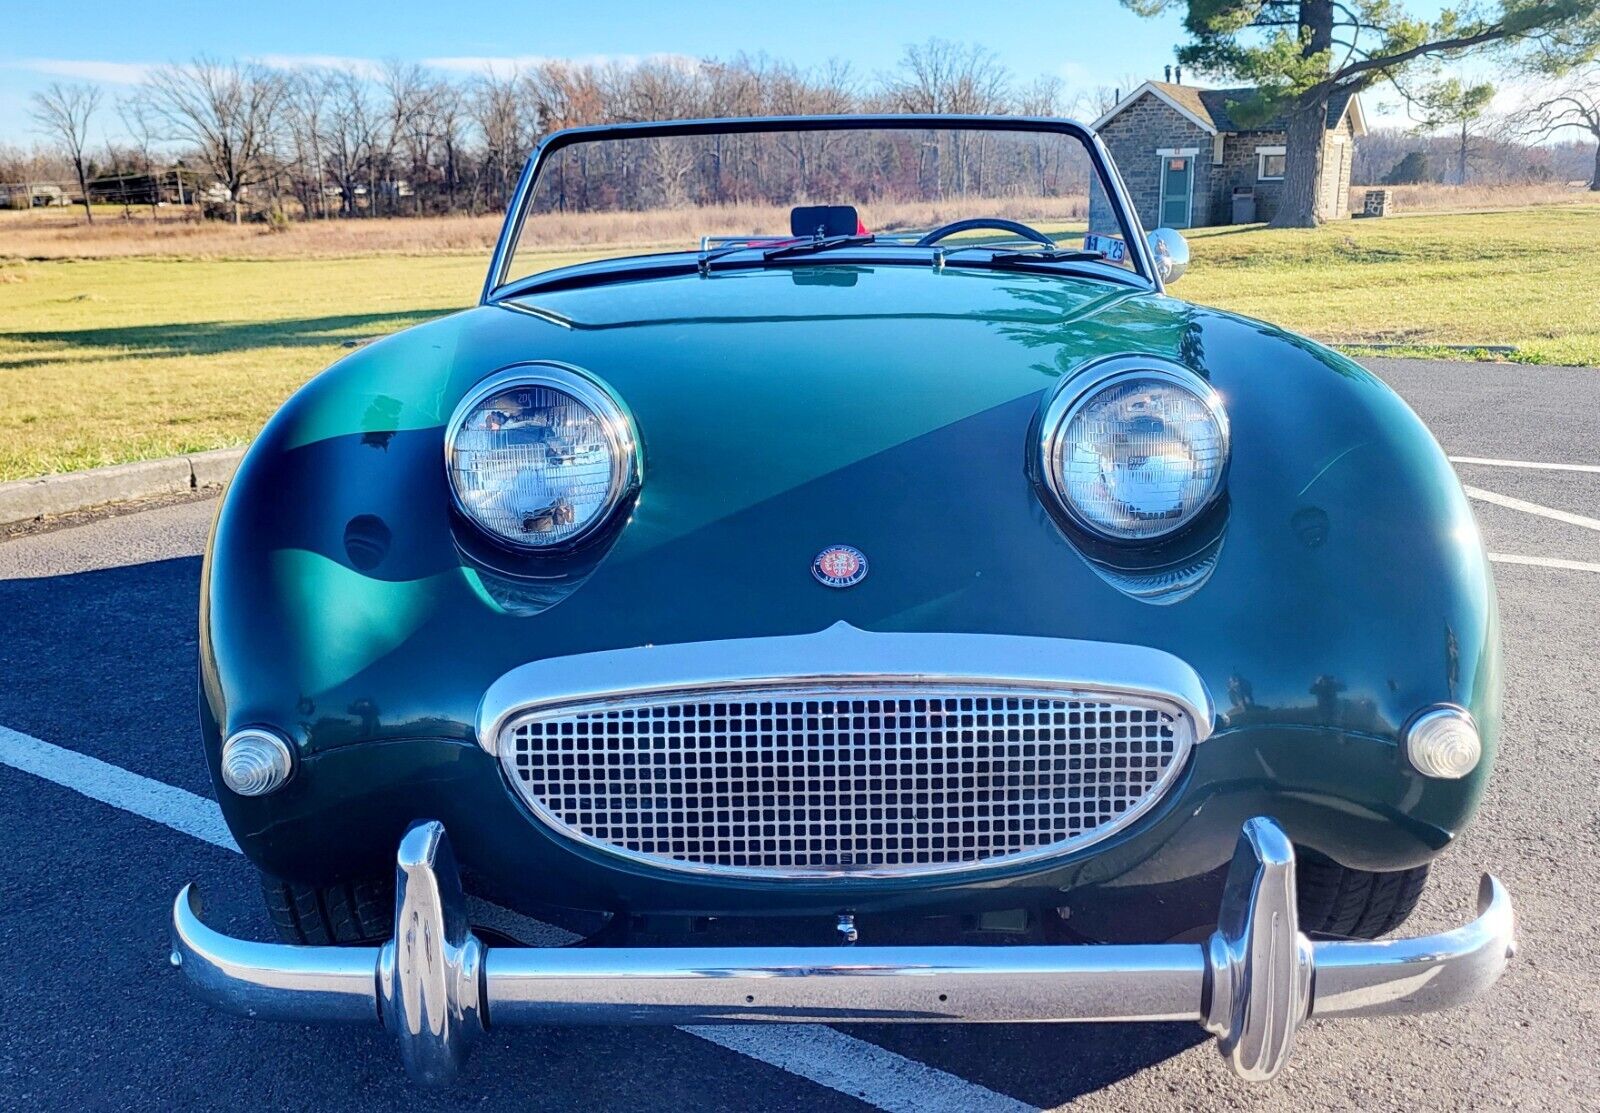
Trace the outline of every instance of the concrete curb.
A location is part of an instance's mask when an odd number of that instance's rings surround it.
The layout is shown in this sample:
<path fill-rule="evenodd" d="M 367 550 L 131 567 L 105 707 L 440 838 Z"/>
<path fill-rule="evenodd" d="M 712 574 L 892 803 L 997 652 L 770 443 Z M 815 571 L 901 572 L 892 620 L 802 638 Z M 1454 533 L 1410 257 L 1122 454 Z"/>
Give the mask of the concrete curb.
<path fill-rule="evenodd" d="M 226 485 L 246 450 L 233 448 L 0 483 L 0 526 L 86 510 L 99 506 L 162 495 L 169 495 Z"/>
<path fill-rule="evenodd" d="M 1518 354 L 1518 346 L 1493 344 L 1440 344 L 1419 342 L 1409 343 L 1396 343 L 1350 342 L 1341 346 L 1363 350 L 1381 351 L 1427 349 L 1435 349 L 1456 352 L 1486 352 L 1496 354 Z"/>

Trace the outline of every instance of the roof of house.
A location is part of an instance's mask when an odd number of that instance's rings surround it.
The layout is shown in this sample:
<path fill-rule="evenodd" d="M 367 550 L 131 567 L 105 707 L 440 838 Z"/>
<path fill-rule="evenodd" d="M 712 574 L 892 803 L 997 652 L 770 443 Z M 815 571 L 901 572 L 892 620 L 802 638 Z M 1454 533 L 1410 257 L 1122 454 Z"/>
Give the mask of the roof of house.
<path fill-rule="evenodd" d="M 1146 93 L 1154 95 L 1209 133 L 1285 130 L 1286 122 L 1281 114 L 1265 122 L 1248 127 L 1242 126 L 1232 118 L 1228 107 L 1252 97 L 1257 91 L 1251 87 L 1211 89 L 1148 80 L 1095 121 L 1093 126 L 1098 129 Z M 1359 97 L 1352 93 L 1335 93 L 1328 102 L 1327 128 L 1331 130 L 1339 126 L 1347 113 L 1351 114 L 1352 128 L 1358 136 L 1367 133 Z"/>

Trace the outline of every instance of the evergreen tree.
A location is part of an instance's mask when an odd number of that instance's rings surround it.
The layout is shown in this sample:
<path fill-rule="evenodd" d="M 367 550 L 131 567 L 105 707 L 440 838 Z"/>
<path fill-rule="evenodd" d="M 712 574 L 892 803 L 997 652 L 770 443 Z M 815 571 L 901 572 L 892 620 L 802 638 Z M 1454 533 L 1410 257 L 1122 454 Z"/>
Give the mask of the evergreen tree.
<path fill-rule="evenodd" d="M 1124 0 L 1125 5 L 1148 16 L 1181 7 L 1189 41 L 1179 49 L 1179 60 L 1195 69 L 1245 81 L 1260 91 L 1229 111 L 1245 125 L 1282 114 L 1288 119 L 1286 174 L 1275 226 L 1312 227 L 1326 217 L 1318 208 L 1328 104 L 1333 97 L 1355 94 L 1380 80 L 1395 80 L 1409 66 L 1428 59 L 1456 58 L 1475 50 L 1531 46 L 1575 60 L 1593 57 L 1600 46 L 1600 8 L 1594 0 L 1487 0 L 1444 11 L 1432 22 L 1408 14 L 1403 0 Z"/>

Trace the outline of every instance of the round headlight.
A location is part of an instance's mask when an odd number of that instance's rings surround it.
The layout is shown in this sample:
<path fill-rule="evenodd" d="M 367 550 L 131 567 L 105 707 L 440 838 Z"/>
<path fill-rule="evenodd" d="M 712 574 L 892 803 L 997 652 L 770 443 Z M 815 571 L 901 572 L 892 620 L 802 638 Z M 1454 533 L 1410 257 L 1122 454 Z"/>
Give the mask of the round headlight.
<path fill-rule="evenodd" d="M 1180 529 L 1210 504 L 1221 488 L 1229 451 L 1228 421 L 1217 393 L 1201 378 L 1182 366 L 1147 357 L 1125 357 L 1105 362 L 1084 387 L 1082 379 L 1069 380 L 1048 407 L 1042 426 L 1042 465 L 1048 485 L 1067 513 L 1083 527 L 1110 539 L 1122 541 L 1154 539 Z"/>
<path fill-rule="evenodd" d="M 598 382 L 572 368 L 551 364 L 529 364 L 508 369 L 488 378 L 460 404 L 448 429 L 445 454 L 453 495 L 460 510 L 495 539 L 520 547 L 541 549 L 573 544 L 603 524 L 621 499 L 637 482 L 636 437 L 620 406 Z"/>

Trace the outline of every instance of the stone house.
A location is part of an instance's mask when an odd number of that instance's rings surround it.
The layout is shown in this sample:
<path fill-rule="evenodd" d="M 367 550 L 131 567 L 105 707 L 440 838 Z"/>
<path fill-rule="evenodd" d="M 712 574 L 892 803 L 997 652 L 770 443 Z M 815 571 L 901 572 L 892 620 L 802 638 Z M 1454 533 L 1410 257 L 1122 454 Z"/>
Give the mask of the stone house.
<path fill-rule="evenodd" d="M 1229 110 L 1254 95 L 1252 89 L 1207 89 L 1148 80 L 1092 124 L 1112 154 L 1145 227 L 1181 228 L 1271 220 L 1276 212 L 1283 183 L 1286 143 L 1285 122 L 1280 118 L 1247 128 L 1235 121 Z M 1359 97 L 1347 95 L 1330 100 L 1319 206 L 1325 220 L 1347 216 L 1354 140 L 1367 132 Z M 1096 230 L 1114 231 L 1105 198 L 1093 190 L 1089 219 Z"/>

